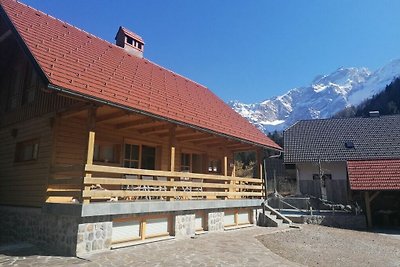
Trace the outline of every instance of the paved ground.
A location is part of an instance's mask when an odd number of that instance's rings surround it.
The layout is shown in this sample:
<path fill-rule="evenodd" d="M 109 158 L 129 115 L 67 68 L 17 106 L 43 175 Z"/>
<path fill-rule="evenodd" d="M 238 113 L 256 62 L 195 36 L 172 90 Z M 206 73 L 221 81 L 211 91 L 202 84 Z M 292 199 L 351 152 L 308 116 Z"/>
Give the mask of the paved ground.
<path fill-rule="evenodd" d="M 251 227 L 242 229 L 219 233 L 211 233 L 202 235 L 192 239 L 172 240 L 159 242 L 104 252 L 81 258 L 48 256 L 44 256 L 40 249 L 31 247 L 21 248 L 15 248 L 10 251 L 5 251 L 0 249 L 0 265 L 9 266 L 96 266 L 261 266 L 265 267 L 270 266 L 301 266 L 285 259 L 273 253 L 259 242 L 255 237 L 261 235 L 269 234 L 278 231 L 275 228 Z"/>
<path fill-rule="evenodd" d="M 399 231 L 379 230 L 379 233 L 349 230 L 313 225 L 302 225 L 302 229 L 298 231 L 283 232 L 257 237 L 265 246 L 273 252 L 291 261 L 306 265 L 312 267 L 330 267 L 334 266 L 345 267 L 371 266 L 400 267 L 400 248 Z"/>

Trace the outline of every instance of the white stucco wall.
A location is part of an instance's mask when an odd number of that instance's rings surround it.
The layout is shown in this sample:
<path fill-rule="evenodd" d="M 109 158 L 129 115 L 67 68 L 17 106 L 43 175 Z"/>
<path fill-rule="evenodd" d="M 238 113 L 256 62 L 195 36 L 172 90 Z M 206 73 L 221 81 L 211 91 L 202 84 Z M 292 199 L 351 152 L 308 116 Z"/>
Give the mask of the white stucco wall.
<path fill-rule="evenodd" d="M 331 174 L 332 176 L 332 180 L 347 180 L 347 169 L 346 162 L 321 162 L 321 168 L 325 174 Z M 316 162 L 314 163 L 298 163 L 297 162 L 296 167 L 298 171 L 299 179 L 300 181 L 305 180 L 313 180 L 313 174 L 318 174 L 318 163 Z"/>
<path fill-rule="evenodd" d="M 348 192 L 347 169 L 346 162 L 321 162 L 321 168 L 323 174 L 330 174 L 332 179 L 330 180 L 326 180 L 326 192 L 327 200 L 337 203 L 343 204 L 347 204 L 348 200 Z M 313 196 L 318 198 L 322 197 L 321 189 L 319 180 L 313 180 L 313 175 L 319 173 L 319 167 L 317 162 L 313 163 L 309 162 L 310 163 L 297 163 L 296 168 L 298 183 L 298 189 L 302 195 L 306 195 Z"/>

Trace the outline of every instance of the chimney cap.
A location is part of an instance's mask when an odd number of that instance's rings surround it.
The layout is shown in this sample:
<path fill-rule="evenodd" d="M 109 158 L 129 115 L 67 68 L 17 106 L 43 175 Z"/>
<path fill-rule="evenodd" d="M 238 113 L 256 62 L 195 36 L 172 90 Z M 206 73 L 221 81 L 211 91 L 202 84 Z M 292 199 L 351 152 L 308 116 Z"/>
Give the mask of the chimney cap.
<path fill-rule="evenodd" d="M 125 35 L 130 37 L 143 44 L 145 44 L 143 38 L 137 34 L 121 26 L 120 26 L 115 38 L 117 41 L 117 38 L 121 31 L 124 35 Z"/>

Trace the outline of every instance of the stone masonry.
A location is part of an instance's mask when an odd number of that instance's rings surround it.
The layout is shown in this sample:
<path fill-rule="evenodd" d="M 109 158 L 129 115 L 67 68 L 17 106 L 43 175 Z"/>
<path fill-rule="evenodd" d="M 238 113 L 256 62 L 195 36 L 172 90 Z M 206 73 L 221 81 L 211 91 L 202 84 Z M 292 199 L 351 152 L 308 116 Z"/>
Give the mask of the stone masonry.
<path fill-rule="evenodd" d="M 208 231 L 213 232 L 220 231 L 224 231 L 224 212 L 209 212 L 208 215 Z"/>
<path fill-rule="evenodd" d="M 175 237 L 179 238 L 186 237 L 190 237 L 195 235 L 195 214 L 177 214 L 175 217 Z"/>
<path fill-rule="evenodd" d="M 5 206 L 0 206 L 1 221 L 0 228 L 0 243 L 10 243 L 16 241 L 23 241 L 30 242 L 45 248 L 51 252 L 60 255 L 75 255 L 79 217 L 49 214 L 43 214 L 40 208 L 11 207 Z"/>
<path fill-rule="evenodd" d="M 78 255 L 86 253 L 89 253 L 93 251 L 108 250 L 111 248 L 112 226 L 112 222 L 100 222 L 96 223 L 79 224 L 78 228 L 77 243 L 76 254 Z"/>

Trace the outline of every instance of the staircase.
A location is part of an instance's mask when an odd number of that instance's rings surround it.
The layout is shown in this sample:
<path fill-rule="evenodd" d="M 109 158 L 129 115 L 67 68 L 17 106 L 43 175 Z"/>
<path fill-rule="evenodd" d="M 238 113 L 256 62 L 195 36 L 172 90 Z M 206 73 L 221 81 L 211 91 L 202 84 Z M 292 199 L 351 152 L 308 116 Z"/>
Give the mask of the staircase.
<path fill-rule="evenodd" d="M 264 215 L 261 223 L 265 226 L 272 227 L 283 227 L 287 226 L 288 227 L 292 225 L 292 221 L 291 220 L 274 209 L 265 202 L 264 201 L 263 206 L 265 211 L 263 215 Z"/>

